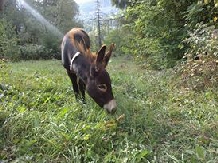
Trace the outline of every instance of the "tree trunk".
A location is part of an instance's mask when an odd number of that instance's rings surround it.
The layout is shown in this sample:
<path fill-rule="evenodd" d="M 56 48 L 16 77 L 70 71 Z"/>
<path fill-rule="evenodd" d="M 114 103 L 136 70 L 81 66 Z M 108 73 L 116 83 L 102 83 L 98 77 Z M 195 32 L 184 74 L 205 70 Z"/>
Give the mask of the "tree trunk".
<path fill-rule="evenodd" d="M 6 0 L 0 0 L 0 11 L 2 11 L 4 6 L 4 1 Z"/>

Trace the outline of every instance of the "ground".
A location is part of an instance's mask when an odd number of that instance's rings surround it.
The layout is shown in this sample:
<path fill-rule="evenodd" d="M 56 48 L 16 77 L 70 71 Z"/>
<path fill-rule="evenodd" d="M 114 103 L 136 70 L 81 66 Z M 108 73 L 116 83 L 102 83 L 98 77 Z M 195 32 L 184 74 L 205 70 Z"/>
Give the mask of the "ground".
<path fill-rule="evenodd" d="M 109 64 L 108 68 L 112 81 L 113 92 L 118 104 L 117 112 L 113 115 L 108 114 L 107 112 L 97 106 L 91 98 L 87 98 L 87 104 L 84 105 L 75 101 L 70 81 L 66 73 L 59 60 L 39 61 L 24 61 L 15 63 L 5 62 L 1 61 L 0 82 L 0 162 L 118 162 L 194 162 L 218 162 L 218 92 L 216 88 L 207 88 L 202 91 L 178 86 L 182 80 L 180 74 L 174 69 L 158 71 L 144 69 L 139 65 L 129 58 L 123 57 L 114 57 Z"/>

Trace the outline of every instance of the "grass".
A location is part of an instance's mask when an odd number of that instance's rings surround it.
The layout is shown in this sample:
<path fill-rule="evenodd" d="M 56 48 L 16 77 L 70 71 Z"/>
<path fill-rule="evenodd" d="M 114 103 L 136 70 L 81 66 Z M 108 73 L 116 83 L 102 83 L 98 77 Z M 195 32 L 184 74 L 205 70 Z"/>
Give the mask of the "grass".
<path fill-rule="evenodd" d="M 217 88 L 207 89 L 200 91 L 189 90 L 176 87 L 174 83 L 181 79 L 172 70 L 160 71 L 154 71 L 143 69 L 131 60 L 123 57 L 112 58 L 112 60 L 108 67 L 108 70 L 112 79 L 114 93 L 118 106 L 118 110 L 114 115 L 110 115 L 96 105 L 91 98 L 87 98 L 87 104 L 83 105 L 75 101 L 70 81 L 60 61 L 55 60 L 45 61 L 26 61 L 15 63 L 1 63 L 0 81 L 0 162 L 99 162 L 110 163 L 114 162 L 118 163 L 133 162 L 182 162 L 203 162 L 218 162 L 218 92 Z"/>

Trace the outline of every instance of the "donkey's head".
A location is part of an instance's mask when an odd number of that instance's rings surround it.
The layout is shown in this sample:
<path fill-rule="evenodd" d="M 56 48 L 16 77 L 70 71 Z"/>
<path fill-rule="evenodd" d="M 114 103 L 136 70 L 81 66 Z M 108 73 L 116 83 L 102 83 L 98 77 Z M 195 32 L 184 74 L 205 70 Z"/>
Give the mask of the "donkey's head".
<path fill-rule="evenodd" d="M 90 74 L 86 84 L 86 88 L 87 92 L 94 100 L 100 107 L 102 107 L 111 113 L 116 111 L 116 102 L 114 99 L 111 84 L 111 80 L 109 75 L 107 71 L 106 72 L 106 67 L 107 65 L 113 49 L 114 45 L 112 44 L 110 47 L 109 51 L 106 53 L 106 48 L 105 44 L 97 53 L 98 53 L 97 56 L 95 63 L 91 64 L 90 69 Z"/>

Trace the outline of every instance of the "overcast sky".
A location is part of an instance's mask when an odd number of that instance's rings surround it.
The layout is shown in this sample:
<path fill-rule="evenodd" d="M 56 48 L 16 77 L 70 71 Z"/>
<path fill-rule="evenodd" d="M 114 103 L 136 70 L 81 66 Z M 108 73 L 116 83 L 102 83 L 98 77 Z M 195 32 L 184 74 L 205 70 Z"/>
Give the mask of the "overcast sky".
<path fill-rule="evenodd" d="M 95 1 L 93 0 L 76 0 L 74 1 L 78 4 L 82 4 L 90 1 Z"/>

